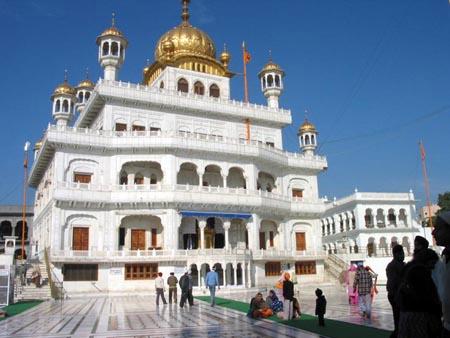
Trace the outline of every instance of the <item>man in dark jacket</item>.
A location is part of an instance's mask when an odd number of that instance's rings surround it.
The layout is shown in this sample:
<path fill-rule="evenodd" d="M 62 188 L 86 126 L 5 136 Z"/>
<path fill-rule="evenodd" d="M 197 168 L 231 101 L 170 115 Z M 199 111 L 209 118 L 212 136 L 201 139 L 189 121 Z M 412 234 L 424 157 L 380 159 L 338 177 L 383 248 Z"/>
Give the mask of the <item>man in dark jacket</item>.
<path fill-rule="evenodd" d="M 189 302 L 189 294 L 190 288 L 189 290 L 190 285 L 189 278 L 189 272 L 190 271 L 186 270 L 183 276 L 180 278 L 179 283 L 181 290 L 181 295 L 180 306 L 182 309 L 187 299 Z"/>
<path fill-rule="evenodd" d="M 391 305 L 393 313 L 394 321 L 394 332 L 389 336 L 392 338 L 396 338 L 398 334 L 398 327 L 400 312 L 399 307 L 395 299 L 397 293 L 401 283 L 403 271 L 405 265 L 404 261 L 405 255 L 404 256 L 403 246 L 396 244 L 392 249 L 393 257 L 392 261 L 388 264 L 386 268 L 387 282 L 386 286 L 388 294 L 388 300 Z"/>
<path fill-rule="evenodd" d="M 315 313 L 318 317 L 319 321 L 319 326 L 325 326 L 324 320 L 324 316 L 326 312 L 326 306 L 327 302 L 325 297 L 321 289 L 317 289 L 316 288 L 315 293 L 317 297 L 316 300 L 316 304 Z"/>

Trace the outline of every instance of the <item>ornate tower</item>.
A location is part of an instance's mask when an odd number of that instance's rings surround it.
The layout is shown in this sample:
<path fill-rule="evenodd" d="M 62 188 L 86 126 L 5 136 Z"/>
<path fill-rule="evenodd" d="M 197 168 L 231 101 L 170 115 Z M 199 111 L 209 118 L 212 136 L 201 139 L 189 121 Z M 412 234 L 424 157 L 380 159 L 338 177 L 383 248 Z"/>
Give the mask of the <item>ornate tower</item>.
<path fill-rule="evenodd" d="M 76 101 L 75 93 L 76 93 L 74 88 L 68 84 L 67 79 L 67 70 L 65 74 L 64 82 L 57 86 L 52 94 L 51 99 L 53 104 L 52 115 L 58 126 L 66 126 L 71 119 L 73 114 L 73 108 Z"/>
<path fill-rule="evenodd" d="M 310 156 L 314 155 L 317 147 L 317 137 L 318 133 L 314 125 L 305 118 L 304 122 L 300 127 L 298 133 L 300 148 L 305 155 L 310 155 Z"/>
<path fill-rule="evenodd" d="M 282 92 L 283 88 L 283 83 L 284 71 L 276 64 L 275 64 L 270 57 L 270 61 L 266 64 L 258 75 L 261 82 L 261 89 L 268 102 L 268 106 L 272 108 L 278 108 L 279 104 L 278 99 Z"/>
<path fill-rule="evenodd" d="M 122 33 L 115 26 L 115 17 L 113 13 L 112 22 L 112 26 L 104 31 L 101 35 L 97 37 L 96 42 L 99 47 L 98 59 L 104 70 L 104 80 L 114 81 L 117 80 L 118 72 L 125 59 L 125 50 L 129 43 Z"/>
<path fill-rule="evenodd" d="M 90 97 L 93 89 L 95 86 L 93 82 L 88 78 L 88 72 L 86 72 L 86 78 L 82 81 L 80 82 L 76 88 L 77 93 L 76 91 L 77 101 L 76 108 L 78 112 L 82 112 L 84 108 L 86 103 Z"/>

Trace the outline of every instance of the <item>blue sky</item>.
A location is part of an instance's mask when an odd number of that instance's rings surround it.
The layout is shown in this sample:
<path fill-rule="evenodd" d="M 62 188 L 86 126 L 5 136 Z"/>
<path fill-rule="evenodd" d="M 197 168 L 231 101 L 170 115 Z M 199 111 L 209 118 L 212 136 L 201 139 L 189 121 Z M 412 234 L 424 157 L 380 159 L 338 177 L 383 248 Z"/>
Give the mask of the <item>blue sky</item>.
<path fill-rule="evenodd" d="M 272 50 L 273 59 L 286 71 L 285 90 L 280 99 L 281 106 L 292 110 L 294 124 L 284 129 L 284 147 L 291 151 L 298 151 L 296 132 L 306 109 L 319 130 L 320 153 L 328 157 L 329 168 L 319 179 L 320 195 L 341 197 L 353 192 L 355 186 L 361 191 L 378 191 L 399 192 L 413 189 L 421 206 L 425 201 L 418 147 L 418 141 L 423 140 L 426 148 L 432 198 L 436 199 L 438 193 L 450 190 L 450 153 L 448 137 L 450 129 L 450 7 L 447 0 L 309 0 L 283 1 L 193 0 L 190 7 L 191 23 L 210 34 L 219 52 L 225 42 L 232 55 L 231 70 L 242 72 L 240 43 L 245 39 L 252 57 L 248 70 L 250 101 L 263 104 L 265 100 L 260 91 L 257 74 L 268 59 L 268 49 Z M 3 129 L 0 135 L 0 205 L 21 203 L 23 145 L 26 140 L 37 141 L 51 119 L 50 96 L 55 86 L 63 80 L 64 69 L 69 69 L 69 80 L 73 85 L 82 80 L 87 66 L 94 81 L 102 74 L 97 61 L 96 36 L 109 26 L 112 12 L 116 12 L 117 24 L 130 41 L 126 61 L 120 73 L 120 80 L 139 82 L 147 59 L 152 61 L 155 44 L 162 34 L 179 23 L 181 9 L 179 0 L 150 1 L 136 0 L 80 0 L 76 1 L 44 0 L 0 0 L 1 71 L 0 84 Z M 236 76 L 232 81 L 232 97 L 239 100 L 243 98 L 242 77 Z"/>

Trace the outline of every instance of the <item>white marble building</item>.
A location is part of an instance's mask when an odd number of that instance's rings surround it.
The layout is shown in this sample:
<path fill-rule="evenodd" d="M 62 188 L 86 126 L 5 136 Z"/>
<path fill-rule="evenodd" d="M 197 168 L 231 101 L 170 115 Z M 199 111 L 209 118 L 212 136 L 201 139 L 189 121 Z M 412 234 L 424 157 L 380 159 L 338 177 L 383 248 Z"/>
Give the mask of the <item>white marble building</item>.
<path fill-rule="evenodd" d="M 335 254 L 347 263 L 360 260 L 373 267 L 377 272 L 381 274 L 380 278 L 384 280 L 384 272 L 387 262 L 392 259 L 391 247 L 397 243 L 403 245 L 406 257 L 411 257 L 413 250 L 414 236 L 420 235 L 428 238 L 431 245 L 432 241 L 430 230 L 424 228 L 416 221 L 415 199 L 412 190 L 408 193 L 390 193 L 360 192 L 356 190 L 353 194 L 337 200 L 327 202 L 325 211 L 320 221 L 321 227 L 323 249 L 329 254 Z"/>
<path fill-rule="evenodd" d="M 68 291 L 153 289 L 153 283 L 149 282 L 157 271 L 180 273 L 186 267 L 190 267 L 199 287 L 206 270 L 216 264 L 222 285 L 233 287 L 272 285 L 283 268 L 294 269 L 306 281 L 322 281 L 324 254 L 322 248 L 320 219 L 325 209 L 325 202 L 319 198 L 317 175 L 327 167 L 326 158 L 315 155 L 317 136 L 316 128 L 306 120 L 299 129 L 299 154 L 283 150 L 282 129 L 292 121 L 290 110 L 279 108 L 278 99 L 282 92 L 284 72 L 271 59 L 259 74 L 262 91 L 268 101 L 267 107 L 230 99 L 230 79 L 234 74 L 227 68 L 231 56 L 225 49 L 217 60 L 214 43 L 209 36 L 189 23 L 188 1 L 183 1 L 182 23 L 164 34 L 157 43 L 154 63 L 145 68 L 142 83 L 121 82 L 118 73 L 125 60 L 127 40 L 114 24 L 97 38 L 99 63 L 104 68 L 104 77 L 94 84 L 87 79 L 74 88 L 65 80 L 52 94 L 52 115 L 54 120 L 37 146 L 29 184 L 36 189 L 34 235 L 40 246 L 40 255 L 47 249 L 56 274 Z"/>

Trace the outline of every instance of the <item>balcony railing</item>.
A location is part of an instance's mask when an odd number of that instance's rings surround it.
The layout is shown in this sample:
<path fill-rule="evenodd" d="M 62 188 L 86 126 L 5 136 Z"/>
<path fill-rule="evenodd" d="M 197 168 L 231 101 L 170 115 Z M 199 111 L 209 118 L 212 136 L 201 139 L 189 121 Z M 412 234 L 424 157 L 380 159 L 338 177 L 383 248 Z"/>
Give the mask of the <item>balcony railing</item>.
<path fill-rule="evenodd" d="M 177 249 L 171 250 L 117 250 L 113 251 L 103 250 L 88 250 L 84 251 L 66 250 L 51 250 L 51 262 L 72 261 L 77 261 L 81 258 L 87 261 L 158 261 L 164 261 L 193 259 L 204 258 L 205 260 L 214 259 L 242 259 L 246 260 L 255 259 L 293 259 L 310 257 L 315 258 L 324 256 L 322 252 L 312 251 L 304 251 L 282 250 L 273 249 L 267 250 L 257 250 L 254 252 L 248 249 L 204 249 L 182 250 Z"/>
<path fill-rule="evenodd" d="M 268 208 L 284 212 L 301 213 L 319 213 L 323 212 L 324 204 L 322 200 L 305 200 L 301 198 L 282 195 L 275 192 L 271 192 L 259 190 L 255 191 L 241 188 L 236 188 L 188 185 L 166 185 L 162 184 L 144 185 L 107 185 L 86 183 L 68 182 L 57 182 L 53 198 L 57 200 L 66 201 L 101 202 L 106 203 L 151 201 L 152 203 L 165 202 L 171 202 L 182 203 L 187 202 L 192 203 L 245 206 Z"/>

